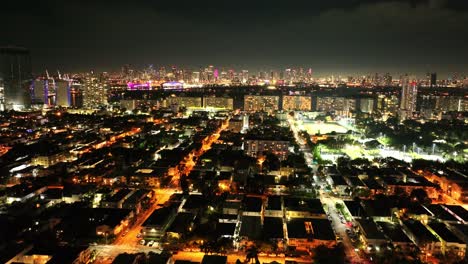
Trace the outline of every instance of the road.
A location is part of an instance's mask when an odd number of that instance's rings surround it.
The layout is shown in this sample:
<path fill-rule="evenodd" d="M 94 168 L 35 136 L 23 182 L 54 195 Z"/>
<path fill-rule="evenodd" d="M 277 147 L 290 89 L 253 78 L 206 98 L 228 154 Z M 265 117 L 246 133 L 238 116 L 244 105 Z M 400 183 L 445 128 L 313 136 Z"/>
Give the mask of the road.
<path fill-rule="evenodd" d="M 344 203 L 340 198 L 330 197 L 322 191 L 320 191 L 321 194 L 320 197 L 321 202 L 329 209 L 327 211 L 330 217 L 332 225 L 336 235 L 340 236 L 342 238 L 342 242 L 347 256 L 351 263 L 368 263 L 361 258 L 355 250 L 355 248 L 352 242 L 346 233 L 346 225 L 342 223 L 340 217 L 339 218 L 340 213 L 336 209 L 336 202 Z"/>
<path fill-rule="evenodd" d="M 159 250 L 139 245 L 140 238 L 137 237 L 142 228 L 142 225 L 155 210 L 162 207 L 161 205 L 168 201 L 171 195 L 177 191 L 179 186 L 178 181 L 181 175 L 188 175 L 194 167 L 199 157 L 208 150 L 210 149 L 212 144 L 217 141 L 222 131 L 227 128 L 228 121 L 226 122 L 204 142 L 200 152 L 195 155 L 190 154 L 186 157 L 184 167 L 180 169 L 180 173 L 173 178 L 170 184 L 171 188 L 162 188 L 154 190 L 156 194 L 155 196 L 157 200 L 151 200 L 152 204 L 150 208 L 139 215 L 134 225 L 127 231 L 125 235 L 121 235 L 117 237 L 112 245 L 105 245 L 91 246 L 91 250 L 96 250 L 97 254 L 97 259 L 96 263 L 103 263 L 101 264 L 111 263 L 114 258 L 118 255 L 125 252 L 130 253 L 157 251 Z"/>
<path fill-rule="evenodd" d="M 142 225 L 155 210 L 161 207 L 159 204 L 163 204 L 168 201 L 170 197 L 178 189 L 164 188 L 162 189 L 155 189 L 155 200 L 153 198 L 151 207 L 138 215 L 135 224 L 129 228 L 126 235 L 121 235 L 115 239 L 112 245 L 102 245 L 90 246 L 90 250 L 95 250 L 97 253 L 97 259 L 95 263 L 102 264 L 111 263 L 115 257 L 122 253 L 129 253 L 148 252 L 152 251 L 157 252 L 160 250 L 139 245 L 138 243 L 140 239 L 136 236 L 141 232 Z"/>
<path fill-rule="evenodd" d="M 336 202 L 344 202 L 338 198 L 329 197 L 324 191 L 319 191 L 319 194 L 321 202 L 328 207 L 332 225 L 334 229 L 336 234 L 343 238 L 343 243 L 345 250 L 346 255 L 352 263 L 366 263 L 366 261 L 361 258 L 354 249 L 354 247 L 346 233 L 346 229 L 344 224 L 342 224 L 338 214 L 335 208 Z M 305 140 L 299 135 L 299 131 L 296 125 L 295 121 L 293 117 L 288 117 L 288 122 L 293 133 L 296 141 L 300 145 L 300 150 L 304 155 L 306 162 L 310 167 L 313 163 L 313 157 L 310 149 L 305 142 Z M 324 182 L 316 182 L 317 186 L 322 186 Z M 316 166 L 312 166 L 312 168 L 316 171 Z"/>
<path fill-rule="evenodd" d="M 156 194 L 154 199 L 151 201 L 152 203 L 151 207 L 147 210 L 141 213 L 138 217 L 135 223 L 128 231 L 126 235 L 121 235 L 114 241 L 113 245 L 127 245 L 129 246 L 136 245 L 140 239 L 136 237 L 141 232 L 142 225 L 155 210 L 161 208 L 159 204 L 163 204 L 167 202 L 172 194 L 174 194 L 178 189 L 164 188 L 162 189 L 156 189 L 154 190 Z"/>

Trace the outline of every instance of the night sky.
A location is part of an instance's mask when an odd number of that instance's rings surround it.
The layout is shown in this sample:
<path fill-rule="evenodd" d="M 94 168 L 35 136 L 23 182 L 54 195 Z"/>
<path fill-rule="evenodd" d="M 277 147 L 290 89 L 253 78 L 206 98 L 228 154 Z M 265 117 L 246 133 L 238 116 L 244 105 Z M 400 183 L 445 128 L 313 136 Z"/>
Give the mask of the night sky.
<path fill-rule="evenodd" d="M 339 0 L 206 0 L 178 0 L 166 1 L 134 0 L 130 1 L 68 0 L 55 1 L 51 0 L 34 1 L 12 0 L 3 2 L 0 11 L 0 45 L 19 45 L 31 49 L 35 73 L 45 69 L 66 71 L 99 70 L 118 70 L 124 64 L 131 64 L 138 68 L 149 64 L 160 65 L 177 65 L 196 68 L 210 64 L 229 68 L 257 70 L 281 69 L 294 66 L 314 69 L 315 74 L 345 74 L 381 72 L 422 74 L 428 71 L 434 71 L 442 75 L 457 73 L 461 75 L 468 75 L 468 1 L 462 0 L 429 1 Z"/>

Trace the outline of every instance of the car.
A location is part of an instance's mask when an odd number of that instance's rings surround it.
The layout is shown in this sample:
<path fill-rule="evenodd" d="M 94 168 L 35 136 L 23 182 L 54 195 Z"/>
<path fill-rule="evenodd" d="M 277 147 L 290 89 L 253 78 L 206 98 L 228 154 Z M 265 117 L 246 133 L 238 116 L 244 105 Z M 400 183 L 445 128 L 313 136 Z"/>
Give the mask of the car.
<path fill-rule="evenodd" d="M 149 241 L 146 245 L 146 246 L 151 247 L 153 245 L 154 241 L 150 240 L 152 241 Z"/>
<path fill-rule="evenodd" d="M 159 243 L 158 242 L 154 242 L 152 246 L 153 247 L 159 247 Z"/>
<path fill-rule="evenodd" d="M 143 238 L 141 241 L 140 239 L 140 244 L 143 245 L 145 244 L 145 240 Z"/>

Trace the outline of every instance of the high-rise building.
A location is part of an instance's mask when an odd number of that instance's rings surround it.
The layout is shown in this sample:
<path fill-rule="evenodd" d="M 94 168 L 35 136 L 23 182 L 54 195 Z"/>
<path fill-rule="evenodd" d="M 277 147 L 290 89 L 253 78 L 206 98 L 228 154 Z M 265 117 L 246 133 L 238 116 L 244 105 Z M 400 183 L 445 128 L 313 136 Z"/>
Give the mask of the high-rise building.
<path fill-rule="evenodd" d="M 244 98 L 244 110 L 246 111 L 250 111 L 254 112 L 259 111 L 269 112 L 276 111 L 279 109 L 279 96 L 254 95 L 245 95 Z"/>
<path fill-rule="evenodd" d="M 55 82 L 56 94 L 56 105 L 59 106 L 66 107 L 70 107 L 71 105 L 71 85 L 69 81 L 65 80 L 59 80 Z"/>
<path fill-rule="evenodd" d="M 166 101 L 167 101 L 167 107 L 171 107 L 176 105 L 177 107 L 181 107 L 190 108 L 188 107 L 198 108 L 202 107 L 202 98 L 200 97 L 168 97 Z"/>
<path fill-rule="evenodd" d="M 331 112 L 335 114 L 336 115 L 345 116 L 349 116 L 351 111 L 354 111 L 356 108 L 356 99 L 352 98 L 338 97 L 323 96 L 318 96 L 317 98 L 316 111 L 325 112 Z"/>
<path fill-rule="evenodd" d="M 0 47 L 0 83 L 2 83 L 3 88 L 2 97 L 0 101 L 3 105 L 0 106 L 0 109 L 5 109 L 7 110 L 12 109 L 19 110 L 29 108 L 31 104 L 31 96 L 32 74 L 30 52 L 26 48 L 10 47 Z"/>
<path fill-rule="evenodd" d="M 414 81 L 410 81 L 410 79 L 407 74 L 402 78 L 401 82 L 402 88 L 400 104 L 400 120 L 402 121 L 407 119 L 411 117 L 414 112 L 416 111 L 417 89 L 417 83 Z"/>
<path fill-rule="evenodd" d="M 301 111 L 311 111 L 312 103 L 312 98 L 309 96 L 296 96 L 284 95 L 283 98 L 282 105 L 282 109 L 286 111 L 296 110 Z"/>
<path fill-rule="evenodd" d="M 233 108 L 233 98 L 223 97 L 203 97 L 203 107 L 208 108 L 212 108 L 225 109 L 232 110 Z"/>
<path fill-rule="evenodd" d="M 431 73 L 430 76 L 430 87 L 434 87 L 437 86 L 437 74 L 435 73 Z"/>
<path fill-rule="evenodd" d="M 361 98 L 360 101 L 360 111 L 363 113 L 372 113 L 374 109 L 374 98 Z"/>
<path fill-rule="evenodd" d="M 33 81 L 33 87 L 32 97 L 33 95 L 32 102 L 35 104 L 48 104 L 48 81 L 49 80 L 40 78 Z"/>
<path fill-rule="evenodd" d="M 81 85 L 82 84 L 73 82 L 71 85 L 70 94 L 70 106 L 72 107 L 79 108 L 83 107 L 83 98 Z"/>
<path fill-rule="evenodd" d="M 107 91 L 105 83 L 102 82 L 92 73 L 86 76 L 84 80 L 82 93 L 83 99 L 83 106 L 90 109 L 98 107 L 107 104 Z"/>

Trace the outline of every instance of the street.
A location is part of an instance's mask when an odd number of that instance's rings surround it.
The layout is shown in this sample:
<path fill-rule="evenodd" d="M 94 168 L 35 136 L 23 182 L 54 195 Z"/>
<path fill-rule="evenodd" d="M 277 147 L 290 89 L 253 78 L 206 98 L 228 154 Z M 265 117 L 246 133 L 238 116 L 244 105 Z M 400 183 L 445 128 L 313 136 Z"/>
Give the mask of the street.
<path fill-rule="evenodd" d="M 357 253 L 354 249 L 354 247 L 346 233 L 346 229 L 344 224 L 341 221 L 335 207 L 336 202 L 343 203 L 342 199 L 327 196 L 323 190 L 318 191 L 319 197 L 323 205 L 328 208 L 328 212 L 330 216 L 332 226 L 335 232 L 335 234 L 342 238 L 342 242 L 344 246 L 346 255 L 349 260 L 353 263 L 366 263 Z M 307 164 L 312 167 L 315 173 L 317 165 L 313 165 L 313 157 L 309 148 L 305 142 L 305 140 L 299 135 L 299 131 L 295 124 L 295 121 L 293 117 L 288 117 L 289 124 L 294 135 L 296 142 L 300 145 L 300 150 L 304 155 Z M 319 188 L 324 184 L 321 182 L 316 182 L 316 186 Z"/>

